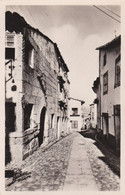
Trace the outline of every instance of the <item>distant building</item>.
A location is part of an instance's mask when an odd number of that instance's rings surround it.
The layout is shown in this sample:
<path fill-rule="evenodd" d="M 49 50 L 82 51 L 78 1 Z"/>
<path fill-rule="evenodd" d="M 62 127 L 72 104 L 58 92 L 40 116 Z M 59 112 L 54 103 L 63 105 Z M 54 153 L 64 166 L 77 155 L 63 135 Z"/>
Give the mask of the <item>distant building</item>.
<path fill-rule="evenodd" d="M 100 130 L 111 145 L 115 147 L 118 153 L 120 150 L 120 143 L 121 125 L 120 120 L 121 122 L 120 115 L 121 111 L 120 100 L 120 95 L 121 75 L 121 36 L 118 36 L 110 42 L 104 45 L 97 48 L 98 51 L 99 49 L 99 78 L 97 78 L 93 85 L 93 89 L 96 94 L 97 92 L 97 98 L 94 103 L 97 103 L 97 125 Z"/>
<path fill-rule="evenodd" d="M 56 44 L 46 36 L 36 29 L 27 24 L 23 17 L 16 13 L 6 12 L 6 32 L 5 55 L 5 67 L 6 77 L 5 92 L 6 124 L 6 162 L 14 161 L 18 162 L 24 159 L 40 146 L 56 141 L 62 134 L 66 135 L 68 131 L 67 129 L 68 119 L 68 107 L 69 87 L 70 83 L 68 79 L 68 74 L 69 70 L 63 59 L 59 50 Z"/>
<path fill-rule="evenodd" d="M 90 117 L 90 128 L 91 128 L 95 129 L 97 125 L 97 109 L 95 104 L 90 104 L 90 115 L 89 113 Z"/>
<path fill-rule="evenodd" d="M 83 117 L 82 119 L 83 113 L 83 107 L 84 101 L 82 101 L 72 98 L 68 98 L 70 99 L 69 106 L 70 123 L 70 129 L 71 133 L 73 131 L 81 131 L 81 129 L 83 125 Z"/>
<path fill-rule="evenodd" d="M 82 130 L 89 129 L 90 127 L 90 110 L 88 106 L 86 108 L 85 105 L 82 109 Z"/>

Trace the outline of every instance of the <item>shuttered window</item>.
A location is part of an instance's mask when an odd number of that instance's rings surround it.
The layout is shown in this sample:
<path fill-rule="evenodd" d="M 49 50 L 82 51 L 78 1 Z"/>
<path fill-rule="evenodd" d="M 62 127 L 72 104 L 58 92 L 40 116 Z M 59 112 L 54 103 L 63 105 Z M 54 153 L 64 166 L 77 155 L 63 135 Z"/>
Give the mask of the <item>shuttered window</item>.
<path fill-rule="evenodd" d="M 115 87 L 121 86 L 120 85 L 120 54 L 117 59 L 115 61 Z"/>
<path fill-rule="evenodd" d="M 72 121 L 72 125 L 70 126 L 74 129 L 77 129 L 78 127 L 78 121 Z"/>
<path fill-rule="evenodd" d="M 108 93 L 108 70 L 103 76 L 103 95 L 104 95 Z"/>

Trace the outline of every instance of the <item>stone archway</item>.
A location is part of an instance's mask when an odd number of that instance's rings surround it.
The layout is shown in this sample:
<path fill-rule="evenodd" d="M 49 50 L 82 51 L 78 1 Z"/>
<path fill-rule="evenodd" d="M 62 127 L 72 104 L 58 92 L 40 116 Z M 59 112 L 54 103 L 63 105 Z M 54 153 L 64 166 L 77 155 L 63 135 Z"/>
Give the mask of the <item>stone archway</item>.
<path fill-rule="evenodd" d="M 38 138 L 39 142 L 39 146 L 43 143 L 44 139 L 47 135 L 46 136 L 47 132 L 48 127 L 47 129 L 48 123 L 48 119 L 46 111 L 46 109 L 47 108 L 43 107 L 41 112 L 40 119 L 40 132 Z"/>

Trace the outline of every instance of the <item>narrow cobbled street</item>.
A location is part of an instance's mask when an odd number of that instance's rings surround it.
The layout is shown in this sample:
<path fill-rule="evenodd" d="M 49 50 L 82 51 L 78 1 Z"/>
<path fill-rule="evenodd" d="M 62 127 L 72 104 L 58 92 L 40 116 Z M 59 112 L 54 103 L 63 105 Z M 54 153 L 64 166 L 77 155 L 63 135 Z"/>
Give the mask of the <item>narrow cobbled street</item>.
<path fill-rule="evenodd" d="M 23 162 L 23 164 L 17 167 L 11 164 L 6 167 L 6 190 L 9 191 L 59 191 L 72 190 L 76 191 L 79 190 L 83 190 L 112 191 L 117 191 L 120 189 L 119 166 L 119 159 L 105 148 L 100 145 L 93 139 L 88 137 L 84 137 L 81 133 L 75 132 L 63 138 L 48 148 L 44 149 L 41 147 Z"/>

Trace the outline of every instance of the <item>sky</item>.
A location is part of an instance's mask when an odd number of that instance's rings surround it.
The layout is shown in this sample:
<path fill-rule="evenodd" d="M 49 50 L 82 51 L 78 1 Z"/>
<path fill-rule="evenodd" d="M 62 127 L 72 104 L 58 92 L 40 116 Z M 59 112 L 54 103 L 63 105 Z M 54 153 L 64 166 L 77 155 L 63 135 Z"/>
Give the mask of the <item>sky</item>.
<path fill-rule="evenodd" d="M 23 6 L 7 6 L 6 9 L 8 11 L 16 12 L 23 16 L 28 23 L 35 28 L 37 28 L 44 34 L 50 38 L 53 42 L 57 43 L 58 46 L 63 58 L 69 69 L 70 91 L 70 97 L 80 99 L 86 101 L 85 105 L 87 106 L 92 103 L 96 96 L 92 89 L 93 83 L 95 79 L 99 76 L 99 52 L 96 48 L 110 41 L 115 38 L 115 35 L 120 35 L 120 23 L 119 23 L 91 5 L 87 6 L 87 5 L 75 6 L 71 5 L 67 6 L 66 5 L 56 6 L 53 5 L 49 6 L 44 5 L 42 6 Z M 102 6 L 97 6 L 102 9 L 112 16 L 119 20 L 120 18 L 113 14 L 112 11 L 120 16 L 120 6 L 112 6 L 104 5 Z"/>

